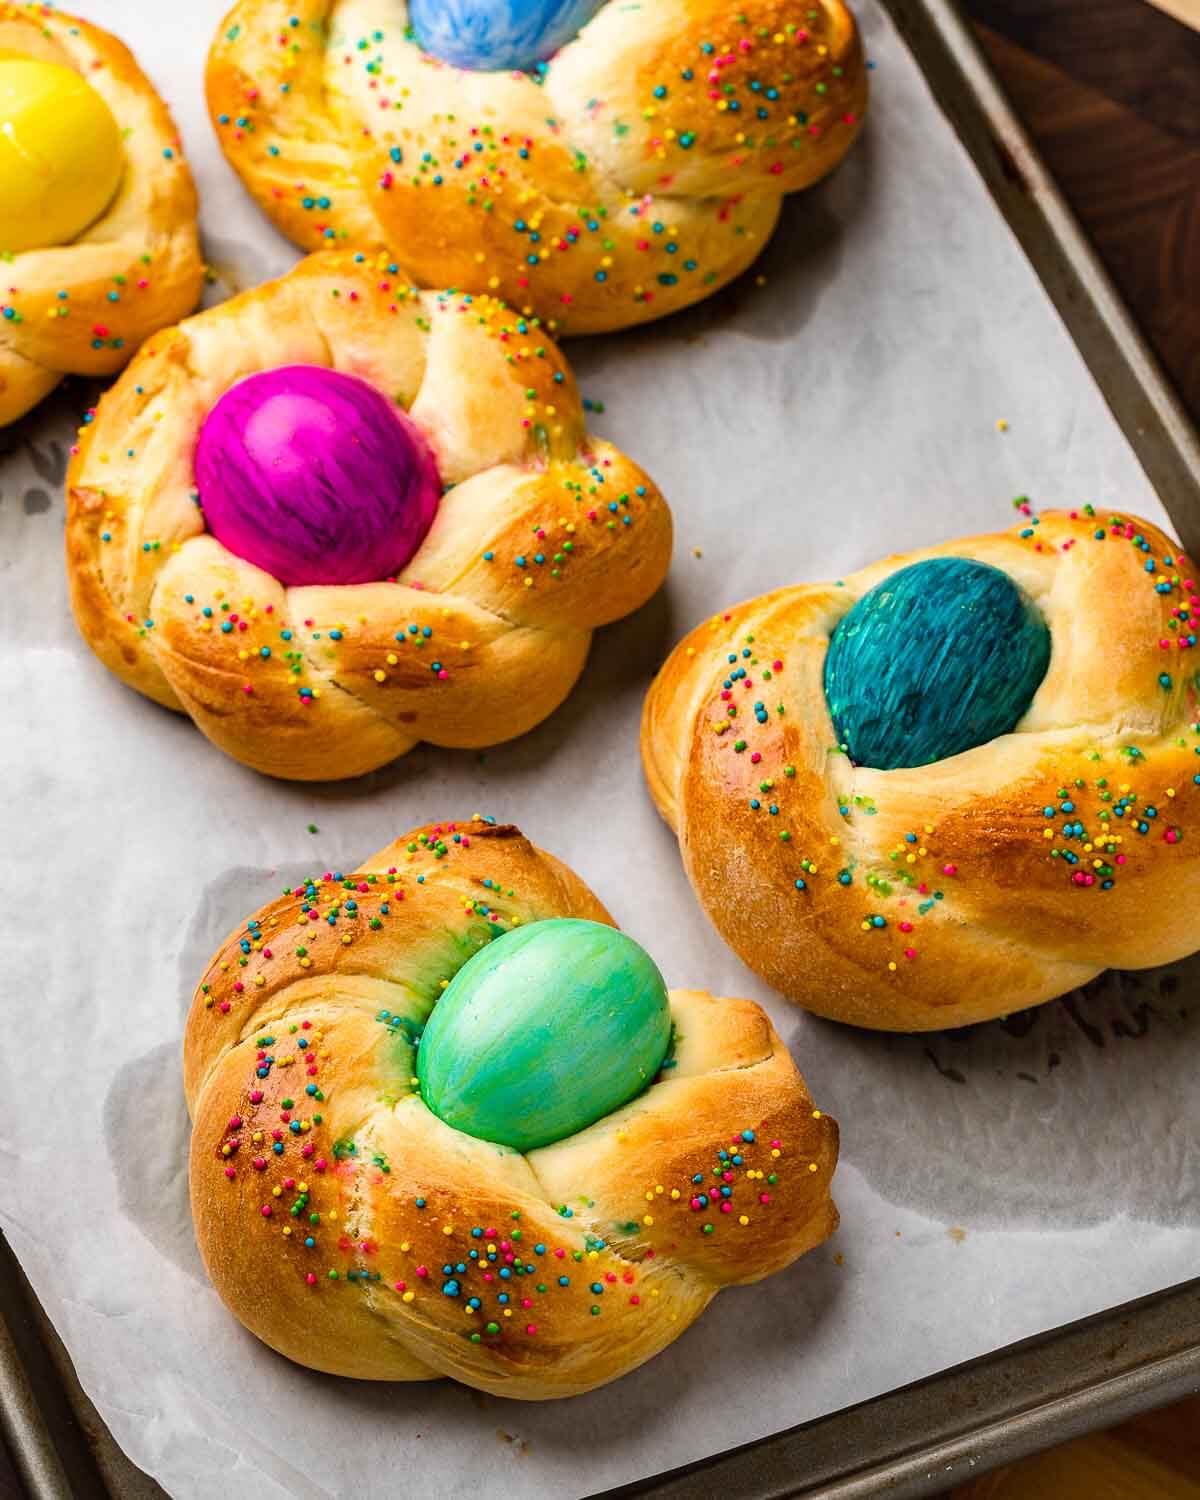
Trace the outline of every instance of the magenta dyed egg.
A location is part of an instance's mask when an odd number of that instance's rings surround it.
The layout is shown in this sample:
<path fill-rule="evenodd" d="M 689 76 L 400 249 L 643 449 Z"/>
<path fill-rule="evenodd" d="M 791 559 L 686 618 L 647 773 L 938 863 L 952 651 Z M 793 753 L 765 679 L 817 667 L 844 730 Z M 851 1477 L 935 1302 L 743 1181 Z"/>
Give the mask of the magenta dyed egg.
<path fill-rule="evenodd" d="M 371 384 L 355 377 L 317 366 L 294 365 L 248 375 L 223 394 L 201 426 L 195 457 L 196 484 L 208 529 L 231 552 L 271 574 L 284 585 L 351 584 L 382 580 L 402 569 L 417 551 L 433 520 L 442 490 L 427 440 L 408 416 Z"/>

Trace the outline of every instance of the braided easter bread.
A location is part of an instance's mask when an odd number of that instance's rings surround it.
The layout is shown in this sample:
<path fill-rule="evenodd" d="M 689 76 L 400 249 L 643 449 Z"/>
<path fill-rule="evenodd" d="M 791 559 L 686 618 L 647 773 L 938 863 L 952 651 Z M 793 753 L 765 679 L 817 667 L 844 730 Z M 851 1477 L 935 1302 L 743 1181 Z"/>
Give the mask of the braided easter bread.
<path fill-rule="evenodd" d="M 36 224 L 0 222 L 0 252 L 7 252 L 0 300 L 0 427 L 17 420 L 69 373 L 104 377 L 120 369 L 149 334 L 187 314 L 198 302 L 204 277 L 197 236 L 195 192 L 176 129 L 166 108 L 126 47 L 109 33 L 44 4 L 0 4 L 0 72 L 16 63 L 33 63 L 72 85 L 68 69 L 89 84 L 77 126 L 77 189 L 85 198 L 105 168 L 111 169 L 112 196 L 95 202 L 64 242 L 36 243 Z M 37 105 L 58 147 L 68 149 L 67 125 L 52 118 L 58 102 L 44 76 L 36 82 L 47 91 Z M 35 177 L 46 178 L 55 168 L 18 134 L 13 137 L 18 158 L 37 161 Z M 22 209 L 19 217 L 39 220 L 58 204 Z M 31 248 L 17 248 L 8 237 L 19 232 L 35 239 Z M 97 119 L 107 131 L 103 142 L 87 132 Z"/>
<path fill-rule="evenodd" d="M 776 223 L 783 194 L 811 185 L 839 162 L 860 128 L 868 91 L 856 23 L 842 0 L 675 0 L 632 7 L 615 0 L 521 7 L 529 31 L 519 37 L 508 0 L 238 0 L 215 37 L 206 75 L 210 112 L 228 158 L 279 230 L 303 247 L 387 244 L 419 284 L 490 292 L 572 334 L 621 328 L 672 312 L 712 293 L 744 269 L 763 249 Z M 566 34 L 553 27 L 567 11 Z"/>
<path fill-rule="evenodd" d="M 288 778 L 321 779 L 362 773 L 408 751 L 422 738 L 444 746 L 485 746 L 523 733 L 548 715 L 567 694 L 584 665 L 592 630 L 642 605 L 664 578 L 672 545 L 670 513 L 645 474 L 610 444 L 587 434 L 575 381 L 550 339 L 492 299 L 416 292 L 385 258 L 327 251 L 285 275 L 153 338 L 84 427 L 68 476 L 67 558 L 74 612 L 85 638 L 108 667 L 139 691 L 189 715 L 215 744 L 254 768 Z M 275 518 L 248 542 L 317 569 L 356 546 L 366 525 L 391 526 L 378 456 L 399 445 L 411 458 L 421 485 L 441 474 L 420 525 L 429 529 L 406 565 L 397 569 L 368 547 L 369 582 L 285 584 L 211 535 L 196 474 L 215 402 L 239 397 L 257 371 L 274 380 L 282 368 L 289 386 L 243 421 L 242 437 L 293 397 L 309 412 L 331 378 L 350 389 L 351 406 L 316 406 L 319 419 L 333 421 L 333 437 L 299 450 L 303 462 L 276 515 L 270 490 L 295 453 L 275 457 L 248 491 L 248 515 Z M 249 448 L 217 453 L 212 485 L 243 483 Z M 384 409 L 360 429 L 352 425 L 363 392 Z M 313 501 L 312 524 L 287 509 Z M 375 449 L 380 420 L 390 429 Z"/>
<path fill-rule="evenodd" d="M 1086 510 L 1046 513 L 1006 533 L 969 538 L 878 563 L 839 582 L 781 589 L 715 616 L 678 645 L 651 689 L 643 717 L 642 760 L 657 807 L 678 836 L 687 872 L 711 921 L 747 964 L 779 990 L 819 1014 L 873 1028 L 919 1030 L 971 1023 L 1041 1002 L 1084 982 L 1106 967 L 1139 968 L 1171 961 L 1200 947 L 1200 909 L 1191 891 L 1200 855 L 1200 721 L 1196 674 L 1197 573 L 1172 540 L 1148 522 Z"/>
<path fill-rule="evenodd" d="M 552 947 L 546 1000 L 520 968 L 501 965 L 499 1053 L 457 1058 L 494 1099 L 511 1049 L 549 1112 L 572 1111 L 592 1072 L 579 1052 L 589 1028 L 616 1026 L 631 997 L 600 982 L 581 1006 L 569 997 L 576 945 L 621 946 L 666 994 L 648 956 L 611 927 L 606 911 L 574 873 L 512 829 L 478 817 L 460 824 L 430 825 L 396 841 L 350 876 L 327 874 L 285 892 L 224 943 L 196 992 L 187 1027 L 184 1082 L 193 1123 L 190 1175 L 194 1224 L 205 1264 L 222 1298 L 255 1335 L 297 1362 L 339 1374 L 384 1380 L 450 1376 L 496 1393 L 531 1400 L 583 1392 L 631 1370 L 681 1335 L 721 1287 L 757 1281 L 826 1239 L 838 1221 L 829 1190 L 837 1153 L 837 1124 L 819 1111 L 765 1014 L 754 1003 L 678 989 L 669 995 L 673 1045 L 656 1078 L 642 1077 L 630 1101 L 538 1149 L 515 1150 L 447 1123 L 427 1103 L 432 1022 L 470 970 L 521 937 Z M 621 1046 L 588 1054 L 602 1067 Z M 528 1131 L 541 1103 L 512 1124 Z M 522 1023 L 540 1003 L 539 1025 Z"/>

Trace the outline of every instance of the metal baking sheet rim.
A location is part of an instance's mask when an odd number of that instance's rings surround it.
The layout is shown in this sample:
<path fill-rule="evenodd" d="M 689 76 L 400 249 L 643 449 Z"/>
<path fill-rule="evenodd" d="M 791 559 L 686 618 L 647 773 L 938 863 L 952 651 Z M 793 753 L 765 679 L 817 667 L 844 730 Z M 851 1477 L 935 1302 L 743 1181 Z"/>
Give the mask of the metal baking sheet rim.
<path fill-rule="evenodd" d="M 1200 1278 L 1014 1345 L 858 1405 L 685 1467 L 592 1498 L 602 1500 L 641 1496 L 680 1500 L 719 1492 L 755 1500 L 861 1500 L 874 1496 L 924 1496 L 1047 1446 L 1200 1391 Z M 1159 495 L 1185 548 L 1200 553 L 1200 438 L 1000 90 L 954 0 L 882 0 L 1071 333 L 1109 406 Z M 85 1394 L 61 1366 L 67 1360 L 24 1277 L 0 1234 L 0 1435 L 31 1500 L 87 1500 L 106 1491 L 118 1500 L 150 1500 L 164 1492 L 120 1453 Z"/>
<path fill-rule="evenodd" d="M 864 1500 L 885 1494 L 903 1500 L 932 1493 L 1038 1450 L 1200 1391 L 1200 1284 L 1198 1279 L 1026 1340 L 870 1400 L 701 1462 L 591 1497 L 595 1500 L 688 1500 L 719 1493 L 754 1500 Z M 89 1500 L 107 1493 L 116 1500 L 160 1500 L 165 1492 L 122 1454 L 71 1373 L 67 1353 L 50 1327 L 4 1238 L 0 1234 L 0 1431 L 31 1500 Z"/>

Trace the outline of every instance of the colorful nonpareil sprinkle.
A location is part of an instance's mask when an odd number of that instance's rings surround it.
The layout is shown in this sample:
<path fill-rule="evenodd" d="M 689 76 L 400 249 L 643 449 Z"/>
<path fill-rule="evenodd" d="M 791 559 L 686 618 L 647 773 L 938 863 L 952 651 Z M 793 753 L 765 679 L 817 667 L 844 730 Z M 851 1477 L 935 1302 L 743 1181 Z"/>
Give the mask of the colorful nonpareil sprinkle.
<path fill-rule="evenodd" d="M 909 822 L 890 845 L 862 858 L 844 853 L 861 840 L 813 833 L 830 798 L 847 828 L 888 813 L 885 776 L 873 781 L 877 796 L 834 793 L 821 775 L 795 764 L 796 745 L 788 730 L 794 702 L 787 657 L 757 633 L 738 631 L 738 610 L 710 620 L 711 647 L 689 646 L 689 655 L 711 649 L 715 684 L 702 727 L 754 770 L 745 799 L 747 838 L 783 845 L 794 898 L 801 908 L 819 891 L 837 894 L 838 904 L 822 906 L 822 922 L 844 920 L 848 934 L 856 933 L 864 963 L 899 976 L 920 957 L 926 923 L 969 921 L 976 882 L 997 883 L 997 868 L 981 864 L 974 822 L 948 812 L 933 782 L 924 817 L 905 811 Z M 1048 880 L 1100 897 L 1142 871 L 1151 842 L 1176 850 L 1188 839 L 1182 808 L 1200 787 L 1200 758 L 1195 773 L 1181 777 L 1131 731 L 1078 749 L 1074 773 L 1050 783 L 1031 765 L 1027 799 L 1003 848 L 1034 850 Z M 1069 513 L 1072 530 L 1053 544 L 1066 553 L 1078 546 L 1129 546 L 1142 556 L 1145 585 L 1161 602 L 1162 634 L 1139 667 L 1148 686 L 1179 708 L 1186 726 L 1176 744 L 1200 754 L 1200 673 L 1192 662 L 1200 616 L 1200 592 L 1184 558 L 1157 552 L 1135 523 L 1088 507 Z M 1024 517 L 1016 536 L 1043 551 L 1041 524 L 1026 496 L 1015 502 Z M 1013 901 L 1036 900 L 1038 874 L 1013 888 Z M 846 747 L 830 742 L 827 756 L 844 756 Z"/>
<path fill-rule="evenodd" d="M 402 398 L 359 362 L 355 377 L 310 365 L 250 372 L 217 405 L 238 397 L 238 443 L 252 433 L 260 461 L 251 475 L 202 414 L 183 416 L 164 391 L 161 353 L 151 344 L 111 401 L 152 386 L 134 420 L 175 422 L 181 444 L 200 436 L 196 484 L 149 533 L 156 470 L 106 404 L 81 430 L 69 525 L 82 534 L 78 563 L 110 597 L 120 665 L 166 693 L 172 668 L 201 673 L 220 696 L 223 725 L 255 758 L 263 726 L 288 721 L 299 733 L 287 750 L 311 775 L 312 745 L 328 728 L 327 704 L 359 706 L 361 738 L 381 719 L 379 763 L 445 730 L 456 744 L 469 732 L 479 744 L 521 690 L 502 686 L 517 673 L 516 634 L 531 683 L 541 674 L 569 688 L 587 634 L 588 582 L 609 579 L 636 605 L 666 569 L 669 547 L 663 501 L 639 469 L 609 444 L 589 437 L 568 368 L 538 325 L 488 295 L 416 292 L 386 253 L 318 256 L 255 294 L 291 309 L 294 295 L 336 303 L 325 332 L 332 345 L 366 321 L 397 319 L 397 339 L 409 340 L 421 372 Z M 377 447 L 394 459 L 394 484 L 380 486 L 361 537 L 343 534 L 362 488 L 363 465 L 381 467 Z M 462 486 L 485 479 L 494 485 L 475 522 Z M 481 432 L 477 408 L 482 389 L 498 434 Z M 425 462 L 439 446 L 453 483 Z M 455 519 L 429 529 L 438 499 Z M 400 504 L 415 474 L 419 504 Z M 479 731 L 463 729 L 467 712 L 484 721 Z M 543 680 L 529 699 L 551 703 Z M 276 407 L 287 398 L 285 442 Z M 219 307 L 199 317 L 218 323 L 228 312 Z M 192 710 L 201 719 L 210 702 L 207 691 Z M 262 445 L 264 412 L 271 441 Z"/>
<path fill-rule="evenodd" d="M 281 898 L 252 917 L 214 962 L 202 986 L 201 1025 L 236 1029 L 235 1055 L 245 1070 L 235 1107 L 214 1129 L 210 1157 L 255 1247 L 276 1276 L 296 1279 L 314 1295 L 369 1290 L 459 1333 L 465 1341 L 488 1346 L 555 1336 L 555 1320 L 564 1304 L 599 1319 L 617 1306 L 655 1312 L 664 1257 L 736 1254 L 737 1236 L 763 1233 L 797 1176 L 822 1169 L 763 1119 L 736 1119 L 735 1128 L 673 1157 L 669 1171 L 647 1180 L 633 1169 L 600 1211 L 582 1180 L 568 1199 L 530 1197 L 480 1179 L 478 1194 L 495 1204 L 483 1219 L 470 1212 L 432 1154 L 444 1124 L 427 1133 L 413 1061 L 443 987 L 470 955 L 532 915 L 520 894 L 488 876 L 471 877 L 479 895 L 461 904 L 462 929 L 446 933 L 444 968 L 426 967 L 407 976 L 392 1005 L 375 1011 L 369 1041 L 383 1106 L 416 1123 L 399 1135 L 359 1111 L 353 1133 L 339 1133 L 334 1122 L 347 1117 L 336 1089 L 341 1058 L 356 1072 L 363 1056 L 362 1010 L 280 999 L 311 969 L 315 932 L 322 938 L 321 972 L 337 963 L 330 941 L 355 945 L 354 973 L 373 972 L 370 944 L 404 903 L 420 903 L 444 879 L 460 880 L 473 840 L 496 820 L 477 814 L 469 822 L 434 825 L 410 839 L 395 867 L 351 874 L 329 870 L 286 888 Z M 218 1193 L 212 1211 L 228 1214 Z"/>
<path fill-rule="evenodd" d="M 518 26 L 496 0 L 414 11 L 408 25 L 349 32 L 336 22 L 287 25 L 276 34 L 277 68 L 246 64 L 269 36 L 249 16 L 218 38 L 222 82 L 214 119 L 223 147 L 291 236 L 310 248 L 353 243 L 365 213 L 376 216 L 384 242 L 408 222 L 443 222 L 471 275 L 456 274 L 457 284 L 502 291 L 517 305 L 568 326 L 579 305 L 612 297 L 629 307 L 629 320 L 696 299 L 753 256 L 771 228 L 774 197 L 822 174 L 850 144 L 860 127 L 861 58 L 844 21 L 824 6 L 798 7 L 766 26 L 736 5 L 718 8 L 677 38 L 657 38 L 626 99 L 612 100 L 604 89 L 556 104 L 555 64 L 538 51 L 565 18 L 560 4 L 555 25 L 543 30 L 523 12 Z M 301 160 L 311 130 L 317 79 L 333 79 L 357 133 L 352 177 L 317 182 Z M 345 122 L 325 115 L 318 127 L 336 136 Z M 523 70 L 498 71 L 519 55 Z M 578 6 L 567 33 L 587 18 Z"/>

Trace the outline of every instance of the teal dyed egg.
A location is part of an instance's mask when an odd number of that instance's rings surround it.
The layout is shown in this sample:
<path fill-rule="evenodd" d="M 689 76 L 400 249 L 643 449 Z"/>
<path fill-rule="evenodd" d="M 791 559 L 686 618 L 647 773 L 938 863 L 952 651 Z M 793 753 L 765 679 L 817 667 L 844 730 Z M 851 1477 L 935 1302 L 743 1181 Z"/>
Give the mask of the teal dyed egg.
<path fill-rule="evenodd" d="M 958 754 L 1011 731 L 1025 714 L 1050 662 L 1051 636 L 1038 608 L 1002 570 L 971 560 L 943 557 L 917 562 L 893 574 L 863 596 L 841 620 L 831 636 L 824 669 L 824 691 L 838 741 L 855 764 L 883 770 L 921 766 Z"/>
<path fill-rule="evenodd" d="M 479 951 L 457 973 L 435 1007 L 422 1035 L 416 1061 L 422 1099 L 439 1118 L 464 1133 L 525 1152 L 570 1136 L 626 1103 L 651 1084 L 664 1060 L 672 1037 L 667 988 L 654 962 L 636 942 L 612 927 L 581 919 L 553 919 L 512 930 Z"/>

